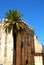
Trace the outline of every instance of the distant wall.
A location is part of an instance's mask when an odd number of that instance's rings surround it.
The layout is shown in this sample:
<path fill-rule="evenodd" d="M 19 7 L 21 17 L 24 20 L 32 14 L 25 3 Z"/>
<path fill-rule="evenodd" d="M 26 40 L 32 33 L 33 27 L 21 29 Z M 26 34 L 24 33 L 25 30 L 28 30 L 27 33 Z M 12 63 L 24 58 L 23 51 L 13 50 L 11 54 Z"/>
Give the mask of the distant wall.
<path fill-rule="evenodd" d="M 34 55 L 35 65 L 43 65 L 43 56 L 42 49 L 43 51 L 42 46 L 42 45 L 38 40 L 35 35 L 34 37 L 34 41 L 35 53 Z"/>
<path fill-rule="evenodd" d="M 35 35 L 34 37 L 34 41 L 35 53 L 42 53 L 42 45 L 38 40 Z"/>
<path fill-rule="evenodd" d="M 36 65 L 43 65 L 43 61 L 42 56 L 34 56 L 35 64 Z"/>

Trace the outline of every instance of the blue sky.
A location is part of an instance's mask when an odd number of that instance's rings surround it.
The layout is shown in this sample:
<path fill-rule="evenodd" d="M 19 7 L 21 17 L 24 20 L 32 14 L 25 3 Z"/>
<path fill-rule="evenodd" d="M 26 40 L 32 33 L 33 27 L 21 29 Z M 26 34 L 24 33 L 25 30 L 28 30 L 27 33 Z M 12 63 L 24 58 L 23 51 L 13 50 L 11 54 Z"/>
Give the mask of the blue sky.
<path fill-rule="evenodd" d="M 27 23 L 33 27 L 35 31 L 35 33 L 37 36 L 39 41 L 43 44 L 44 44 L 44 0 L 0 0 L 0 19 L 4 18 L 5 17 L 5 13 L 10 9 L 16 9 L 20 10 L 23 14 L 23 17 L 26 22 Z"/>

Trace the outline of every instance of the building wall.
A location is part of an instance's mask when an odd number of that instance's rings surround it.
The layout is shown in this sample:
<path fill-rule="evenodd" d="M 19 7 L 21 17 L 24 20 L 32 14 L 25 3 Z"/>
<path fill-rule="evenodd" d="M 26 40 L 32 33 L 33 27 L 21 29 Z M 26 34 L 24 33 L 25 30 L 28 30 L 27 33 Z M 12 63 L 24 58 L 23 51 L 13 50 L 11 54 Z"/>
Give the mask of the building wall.
<path fill-rule="evenodd" d="M 5 57 L 4 59 L 5 46 L 5 33 L 2 32 L 5 32 L 1 29 L 3 28 L 1 23 L 0 28 L 0 64 L 3 64 L 4 62 Z"/>
<path fill-rule="evenodd" d="M 13 40 L 12 33 L 11 33 L 7 35 L 6 34 L 3 28 L 3 24 L 0 24 L 0 64 L 7 65 L 12 65 L 13 59 Z"/>
<path fill-rule="evenodd" d="M 34 37 L 33 30 L 29 29 L 31 28 L 26 28 L 26 32 L 24 32 L 18 33 L 16 44 L 16 65 L 21 65 L 19 64 L 25 65 L 26 64 L 26 60 L 28 60 L 28 64 L 33 64 L 35 61 L 35 65 L 39 64 L 37 65 L 43 65 L 43 61 L 42 56 L 43 55 L 39 56 L 40 55 L 36 56 L 37 55 L 33 53 L 35 52 L 36 53 L 42 53 L 42 46 L 37 39 L 35 35 Z M 1 23 L 0 26 L 0 64 L 7 65 L 13 65 L 13 50 L 14 52 L 13 45 L 13 41 L 12 30 L 11 33 L 10 32 L 7 36 L 3 28 L 3 23 Z M 21 48 L 22 43 L 23 43 L 23 47 Z"/>
<path fill-rule="evenodd" d="M 42 46 L 41 44 L 36 37 L 35 35 L 34 37 L 34 42 L 35 52 L 34 57 L 35 65 L 43 65 L 43 56 L 42 49 L 43 51 Z"/>
<path fill-rule="evenodd" d="M 21 33 L 18 34 L 16 44 L 17 48 L 16 46 L 16 58 L 17 56 L 16 61 L 16 65 L 26 65 L 26 59 L 28 62 L 28 64 L 32 65 L 33 62 L 34 64 L 34 57 L 32 52 L 31 54 L 32 48 L 34 51 L 34 36 L 32 31 L 30 29 L 30 34 L 29 31 L 25 32 L 25 31 L 20 34 Z M 21 46 L 23 42 L 23 47 L 21 47 Z"/>
<path fill-rule="evenodd" d="M 35 35 L 34 37 L 34 41 L 35 53 L 42 53 L 42 45 L 38 40 Z"/>
<path fill-rule="evenodd" d="M 42 56 L 34 56 L 35 64 L 36 65 L 43 65 L 43 61 Z"/>
<path fill-rule="evenodd" d="M 33 48 L 34 44 L 33 46 L 34 42 L 34 38 L 33 31 L 30 29 L 28 28 L 27 27 L 25 32 L 18 33 L 16 44 L 16 65 L 21 65 L 19 64 L 25 65 L 26 64 L 26 60 L 28 60 L 29 65 L 30 64 L 34 62 L 33 54 L 31 54 L 31 51 L 34 47 Z M 1 33 L 0 31 L 1 38 L 0 43 L 0 52 L 1 50 L 0 57 L 0 64 L 9 65 L 13 65 L 13 50 L 14 52 L 13 45 L 13 40 L 12 31 L 10 31 L 12 32 L 7 35 L 4 30 L 3 27 L 3 21 L 0 25 L 1 26 L 0 29 Z M 22 42 L 23 44 L 23 48 L 21 48 Z M 3 58 L 3 59 L 2 60 L 2 58 Z"/>

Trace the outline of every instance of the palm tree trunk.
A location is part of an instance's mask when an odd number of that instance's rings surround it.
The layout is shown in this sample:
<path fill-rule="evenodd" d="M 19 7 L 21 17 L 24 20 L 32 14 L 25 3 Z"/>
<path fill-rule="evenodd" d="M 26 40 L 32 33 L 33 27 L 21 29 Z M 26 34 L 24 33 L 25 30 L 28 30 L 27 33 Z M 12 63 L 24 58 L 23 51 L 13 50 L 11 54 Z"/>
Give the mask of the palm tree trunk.
<path fill-rule="evenodd" d="M 16 65 L 16 33 L 13 33 L 13 65 Z"/>

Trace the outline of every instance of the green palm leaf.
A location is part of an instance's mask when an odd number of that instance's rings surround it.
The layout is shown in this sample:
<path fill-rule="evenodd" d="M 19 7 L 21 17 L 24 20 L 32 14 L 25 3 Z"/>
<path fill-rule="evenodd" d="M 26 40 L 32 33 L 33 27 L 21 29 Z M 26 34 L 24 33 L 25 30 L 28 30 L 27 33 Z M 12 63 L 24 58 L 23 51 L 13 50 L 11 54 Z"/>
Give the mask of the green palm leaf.
<path fill-rule="evenodd" d="M 8 20 L 4 22 L 4 27 L 6 34 L 8 29 L 8 33 L 12 30 L 10 29 L 14 29 L 13 33 L 14 32 L 17 32 L 21 30 L 24 30 L 25 28 L 24 22 L 22 22 L 21 16 L 22 14 L 17 10 L 9 10 L 6 14 L 5 18 Z"/>

